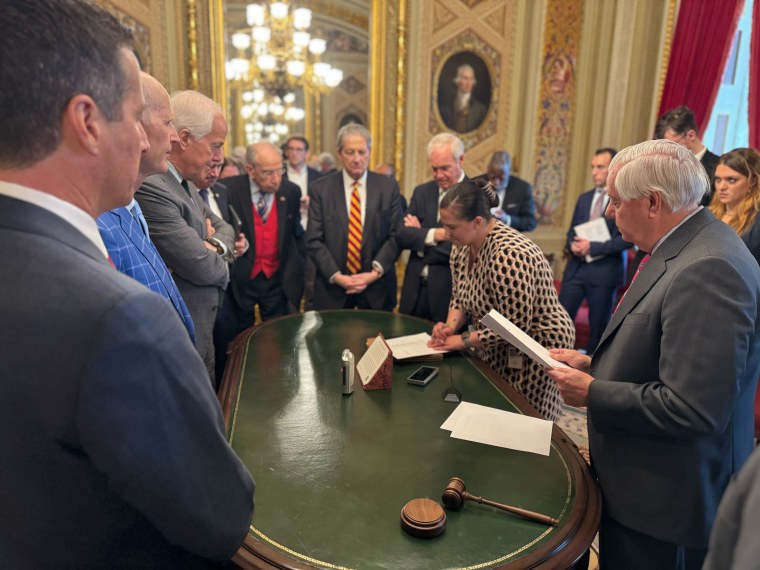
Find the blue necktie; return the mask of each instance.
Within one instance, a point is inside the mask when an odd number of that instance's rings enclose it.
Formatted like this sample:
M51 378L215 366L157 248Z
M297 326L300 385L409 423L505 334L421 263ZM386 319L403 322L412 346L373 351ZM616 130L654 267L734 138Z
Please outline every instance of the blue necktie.
M209 194L209 189L200 189L199 192L201 197L208 207L209 205L210 207L208 192Z
M147 222L143 214L138 202L133 200L133 206L129 209L132 216L139 224L145 236L149 238L149 234Z
M265 215L267 210L267 206L265 196L263 192L259 192L259 197L257 203L257 209L262 221L266 221Z

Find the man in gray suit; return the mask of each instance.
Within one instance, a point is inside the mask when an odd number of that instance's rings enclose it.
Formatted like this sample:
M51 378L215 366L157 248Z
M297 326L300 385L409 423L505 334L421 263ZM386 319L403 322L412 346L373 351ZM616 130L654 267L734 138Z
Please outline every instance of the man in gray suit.
M148 223L151 238L169 268L191 314L195 327L196 346L207 367L213 385L215 381L213 330L218 308L229 279L228 261L245 250L244 238L234 239L232 227L212 212L201 198L197 189L207 187L212 167L223 162L222 150L227 131L227 124L221 107L206 96L194 91L182 91L172 95L171 101L179 140L173 143L169 158L169 172L147 177L136 196Z
M0 559L6 568L198 568L231 558L246 537L253 509L251 476L228 445L218 400L208 383L206 371L173 307L161 297L112 267L94 221L101 213L130 203L141 155L148 145L140 121L144 103L131 32L105 11L81 0L28 0L4 3L0 13L0 51L6 59L0 69L0 236L6 245L0 253L3 278L0 282L0 342L4 348L0 368L0 454L3 464L0 480Z
M306 248L317 269L313 303L314 309L363 308L392 311L394 301L389 298L388 291L396 287L395 264L399 251L395 238L396 228L401 221L401 202L398 182L367 170L371 140L370 132L361 125L349 124L340 129L337 139L338 154L344 170L316 180L310 188L309 222L306 234ZM353 203L357 208L356 232L349 230ZM349 261L349 242L356 247Z
M614 218L624 238L649 253L611 319L592 358L570 350L551 350L552 356L573 368L548 370L568 404L588 407L590 454L602 490L603 510L600 537L601 567L607 568L701 568L718 504L731 476L743 465L753 448L753 401L760 363L760 268L736 233L698 204L710 182L698 160L685 148L667 140L654 140L630 147L616 155L609 167L607 215Z

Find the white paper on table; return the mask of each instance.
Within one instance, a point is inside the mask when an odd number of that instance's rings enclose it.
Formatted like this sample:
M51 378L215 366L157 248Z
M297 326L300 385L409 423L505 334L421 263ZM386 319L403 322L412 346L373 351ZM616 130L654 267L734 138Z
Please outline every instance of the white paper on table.
M574 230L577 236L589 241L598 242L605 242L610 240L611 236L604 216L575 226ZM595 256L585 255L586 263L591 263L605 256Z
M422 333L398 337L390 339L386 339L386 343L391 349L394 359L401 360L408 358L444 353L449 351L439 350L426 345L431 340L431 336L427 333Z
M451 431L451 437L520 451L524 451L548 456L550 452L552 427L552 422L466 402L461 402L440 428Z
M367 385L372 379L386 359L388 355L389 349L384 341L382 341L382 337L378 336L370 346L357 364L356 369L360 379L363 385Z
M528 335L508 319L493 309L482 318L480 322L509 342L530 357L531 359L545 367L552 368L570 368L569 366L552 358L549 354L548 350Z

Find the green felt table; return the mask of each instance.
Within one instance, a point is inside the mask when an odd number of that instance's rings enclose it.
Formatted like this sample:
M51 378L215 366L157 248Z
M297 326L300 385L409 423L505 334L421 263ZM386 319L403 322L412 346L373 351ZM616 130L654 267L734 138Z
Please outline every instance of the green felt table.
M412 386L404 380L421 364L394 362L392 390L363 391L357 378L353 395L341 395L340 354L347 347L360 359L367 339L381 332L386 338L431 331L430 322L406 316L374 311L329 311L307 313L270 321L243 333L235 342L220 394L231 444L251 472L256 482L254 518L244 545L233 560L242 567L317 568L569 568L583 559L598 527L600 512L599 492L587 466L568 437L554 425L549 457L455 439L440 427L456 406L442 400L442 390L453 384L469 402L534 416L538 415L525 400L478 359L461 353L449 354L435 364L441 372L427 387ZM433 539L413 538L400 528L400 509L412 498L429 498L440 503L443 490L451 476L463 478L470 494L549 515L561 521L553 528L469 500L457 511L447 510L446 532Z

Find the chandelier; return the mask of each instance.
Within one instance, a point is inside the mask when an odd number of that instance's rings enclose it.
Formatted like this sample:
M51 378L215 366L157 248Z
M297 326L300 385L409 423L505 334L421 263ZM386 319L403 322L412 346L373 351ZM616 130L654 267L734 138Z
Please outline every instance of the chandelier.
M237 51L236 56L229 61L227 68L228 80L248 82L255 93L258 88L270 96L277 97L282 105L285 101L285 97L301 89L324 94L328 93L342 81L344 72L319 59L326 49L326 39L312 36L308 31L311 25L312 11L306 8L294 8L286 1L268 1L264 3L247 4L246 11L248 28L239 30L231 36L231 43Z

